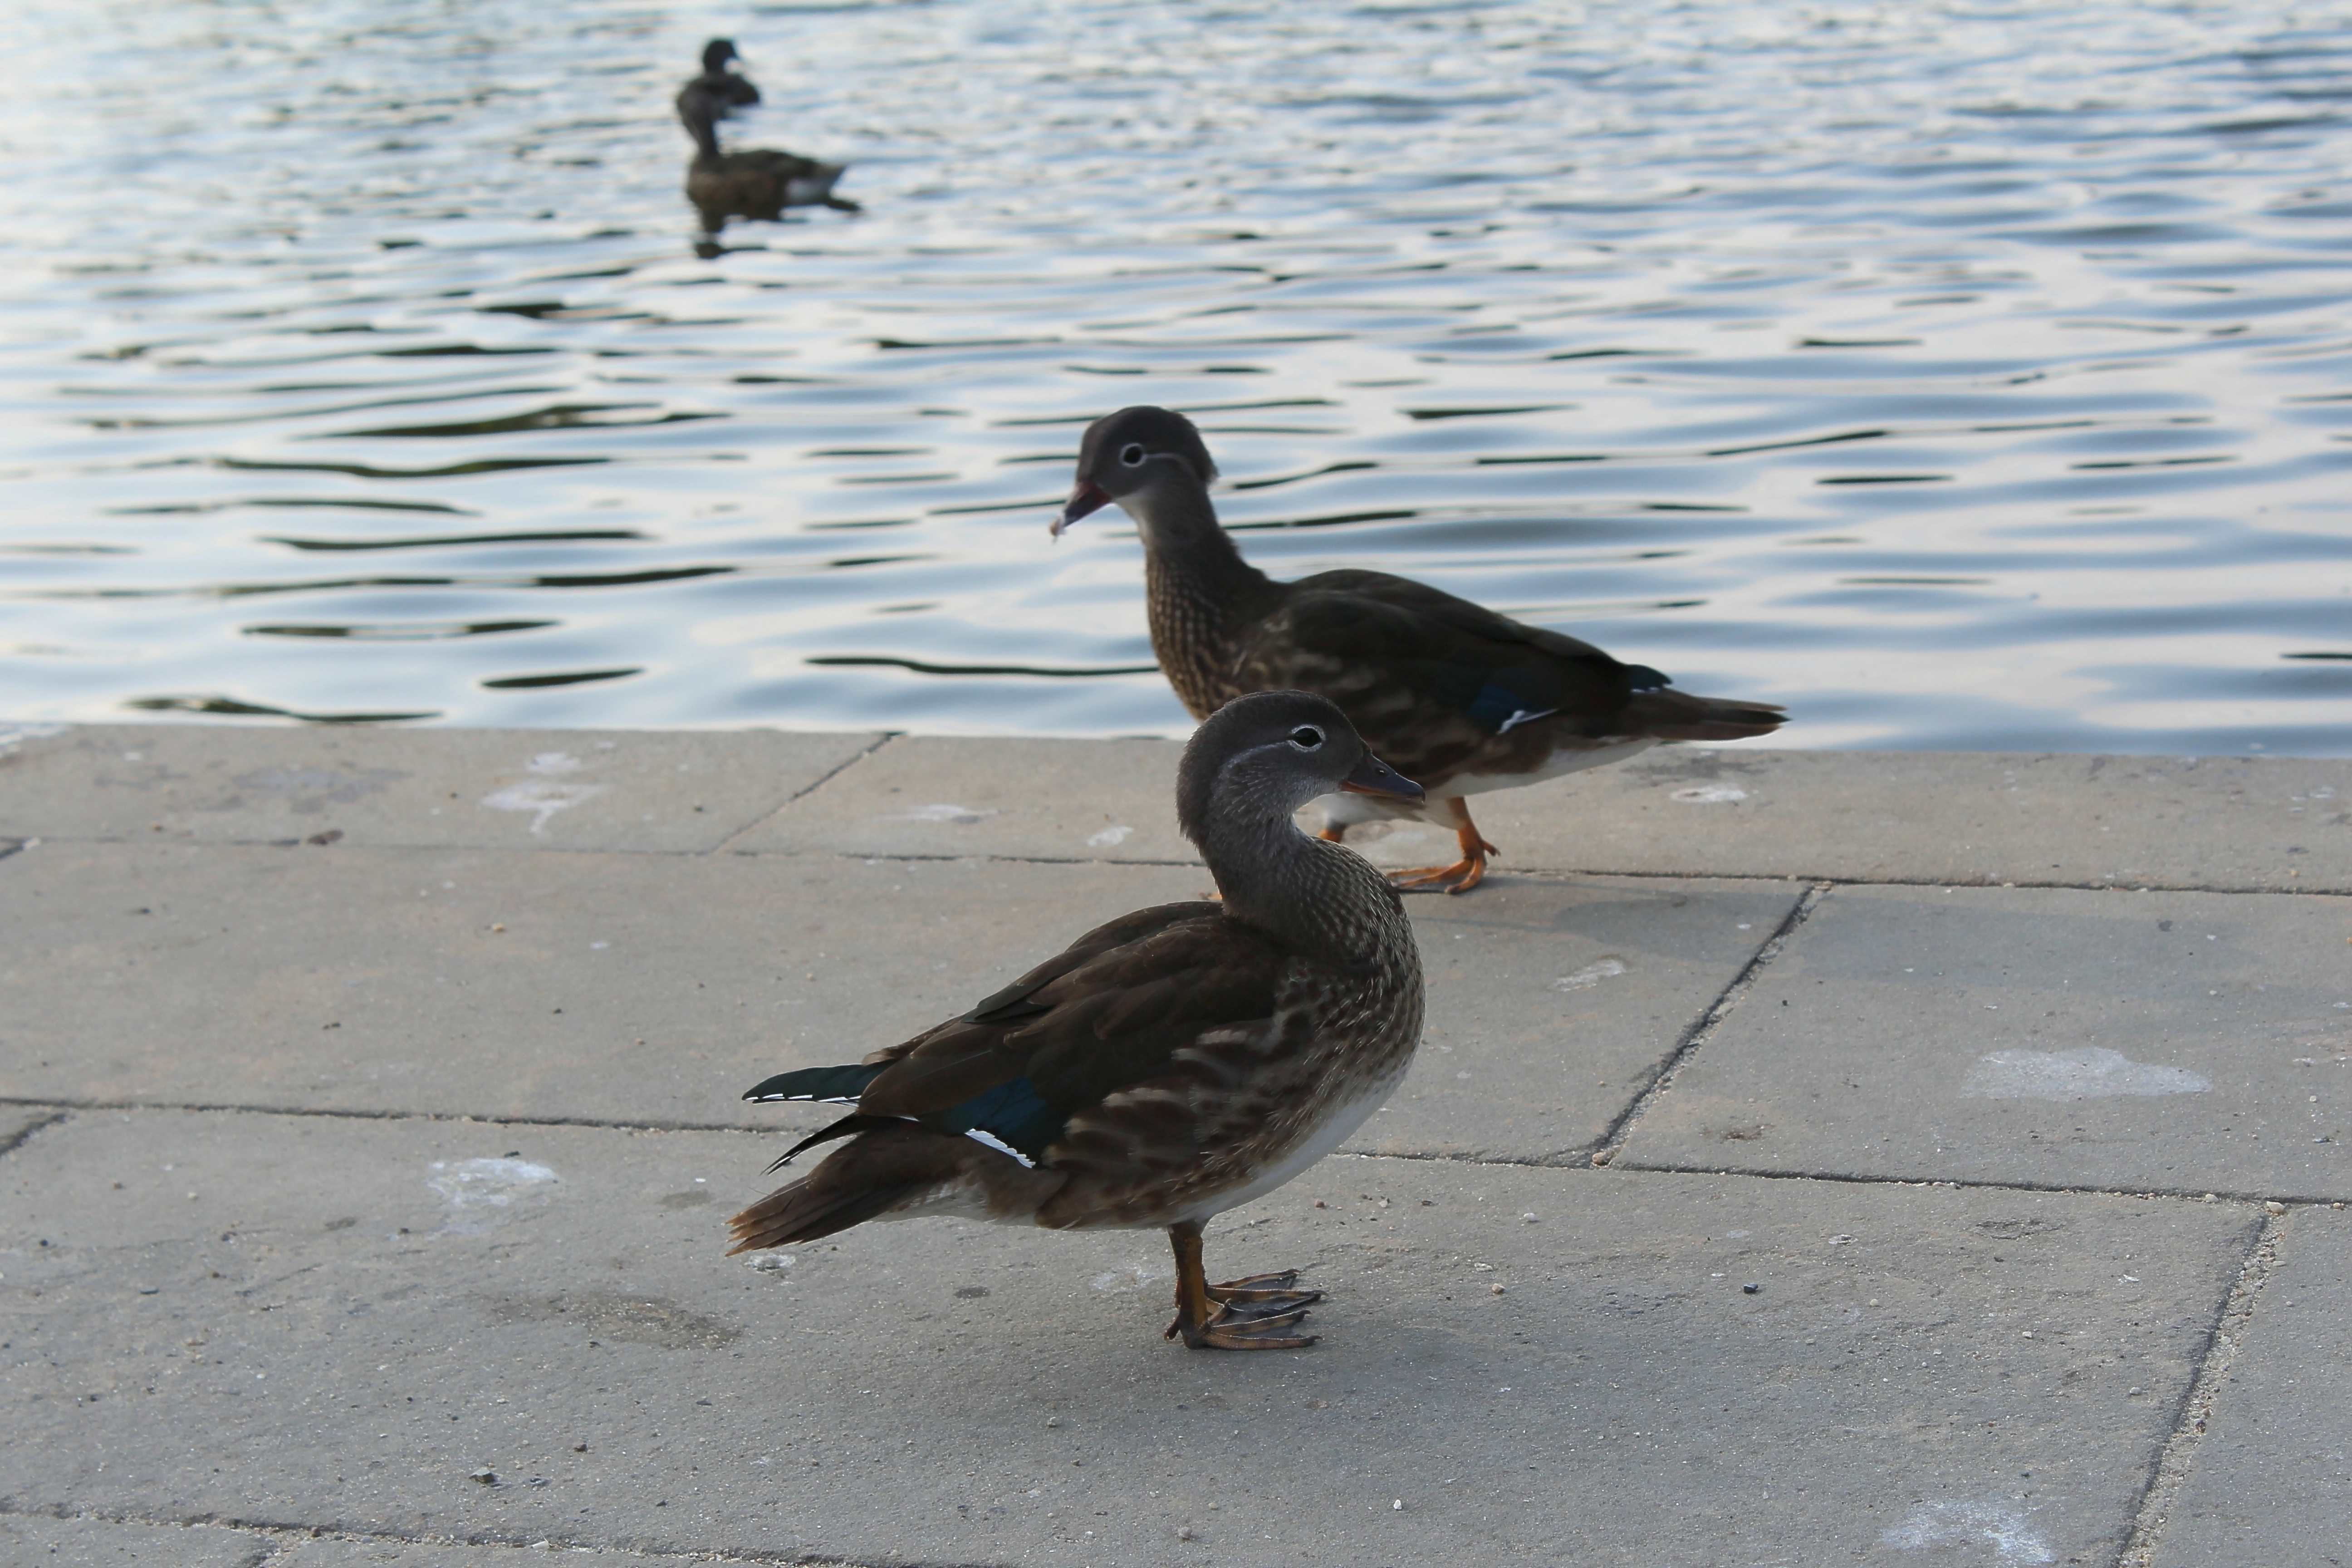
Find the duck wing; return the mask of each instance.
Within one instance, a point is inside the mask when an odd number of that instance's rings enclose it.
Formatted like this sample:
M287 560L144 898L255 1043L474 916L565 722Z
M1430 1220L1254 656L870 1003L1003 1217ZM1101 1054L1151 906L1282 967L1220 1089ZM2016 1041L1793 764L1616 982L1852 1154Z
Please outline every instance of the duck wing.
M814 178L835 168L817 160L782 150L747 149L726 153L721 166L730 173L754 173L780 180L796 180Z
M1165 1080L1172 1087L1204 1071L1231 1076L1245 1070L1226 1057L1267 1036L1291 954L1270 938L1204 901L1143 910L1099 927L966 1013L849 1068L810 1068L768 1079L746 1099L834 1099L857 1109L801 1147L898 1121L968 1137L1047 1169L1102 1163L1107 1142L1123 1148L1169 1144L1171 1162L1195 1152L1199 1131L1178 1102L1187 1096L1131 1093ZM1063 1146L1076 1121L1083 1123L1083 1147Z
M1554 631L1525 625L1426 584L1381 573L1350 570L1320 574L1292 584L1281 605L1244 636L1235 673L1248 689L1293 687L1317 691L1337 702L1383 760L1428 786L1459 773L1528 772L1562 745L1594 744L1642 733L1634 710L1641 697L1667 688L1669 678L1652 668L1622 663L1597 647Z

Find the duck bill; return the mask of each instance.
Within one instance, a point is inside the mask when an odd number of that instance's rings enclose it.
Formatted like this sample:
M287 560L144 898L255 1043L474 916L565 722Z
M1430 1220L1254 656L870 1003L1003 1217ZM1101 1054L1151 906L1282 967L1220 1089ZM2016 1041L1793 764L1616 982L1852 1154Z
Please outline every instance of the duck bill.
M1080 480L1076 485L1066 505L1054 518L1049 528L1050 535L1057 540L1071 524L1110 503L1111 498L1104 489L1089 481Z
M1419 784L1403 777L1381 760L1367 752L1356 767L1339 784L1342 792L1413 802L1424 799L1424 792Z

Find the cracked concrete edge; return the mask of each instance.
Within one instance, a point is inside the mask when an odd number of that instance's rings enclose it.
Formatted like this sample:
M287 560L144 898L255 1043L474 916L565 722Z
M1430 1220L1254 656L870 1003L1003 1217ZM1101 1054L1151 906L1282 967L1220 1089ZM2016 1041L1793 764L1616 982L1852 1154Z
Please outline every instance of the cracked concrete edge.
M2276 1268L2284 1205L2269 1203L2237 1277L2215 1312L2197 1373L2181 1397L2170 1434L2151 1465L2128 1540L2116 1559L2116 1568L2151 1568L2175 1505L2190 1475L2210 1418L2252 1322L2259 1298Z

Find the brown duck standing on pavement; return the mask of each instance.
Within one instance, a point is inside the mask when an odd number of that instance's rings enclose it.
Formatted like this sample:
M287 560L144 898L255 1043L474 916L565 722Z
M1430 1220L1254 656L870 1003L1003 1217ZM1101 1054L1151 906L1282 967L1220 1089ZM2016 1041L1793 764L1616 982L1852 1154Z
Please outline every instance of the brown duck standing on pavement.
M714 125L728 105L719 90L699 79L688 83L677 96L677 110L698 150L688 168L685 190L708 232L716 233L729 216L775 220L791 205L823 205L851 212L861 210L856 203L832 195L833 186L846 168L781 151L748 149L721 153Z
M1249 566L1218 521L1208 490L1217 470L1196 427L1180 413L1138 405L1097 419L1084 435L1072 496L1052 524L1052 533L1115 501L1136 521L1144 545L1149 626L1158 662L1190 712L1202 718L1244 692L1295 687L1334 700L1371 748L1423 784L1427 798L1416 802L1336 800L1328 804L1324 837L1340 841L1349 825L1380 816L1416 816L1455 829L1460 858L1451 865L1392 873L1402 884L1465 892L1479 883L1495 849L1474 826L1465 797L1622 760L1662 741L1719 741L1769 734L1786 717L1778 705L1696 697L1671 689L1668 677L1553 631L1524 625L1430 586L1383 573L1340 569L1283 584Z
M758 88L746 77L729 68L740 59L732 39L715 38L709 41L702 51L702 74L688 82L688 88L701 88L715 98L717 116L725 118L733 108L753 106L762 101Z
M1421 791L1370 753L1336 705L1304 692L1267 692L1240 698L1202 724L1183 753L1177 788L1178 820L1213 875L1223 899L1143 909L1101 926L963 1015L853 1065L788 1071L757 1085L745 1099L839 1102L856 1110L795 1146L777 1164L829 1140L848 1139L810 1173L733 1216L734 1252L807 1242L869 1219L949 1215L1057 1228L1168 1228L1177 1259L1176 1315L1167 1332L1194 1348L1283 1349L1313 1342L1295 1327L1321 1293L1297 1289L1295 1270L1208 1285L1200 1256L1203 1224L1286 1183L1339 1143L1386 1100L1404 1075L1423 1029L1423 971L1410 924L1395 889L1355 852L1303 835L1291 818L1306 802L1335 790L1412 800Z

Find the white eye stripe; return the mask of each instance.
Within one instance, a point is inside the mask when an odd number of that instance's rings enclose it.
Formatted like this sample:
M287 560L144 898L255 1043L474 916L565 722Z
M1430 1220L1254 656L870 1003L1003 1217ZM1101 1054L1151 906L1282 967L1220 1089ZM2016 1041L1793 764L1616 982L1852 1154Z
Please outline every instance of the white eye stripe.
M1140 443L1129 443L1122 448L1119 454L1119 460L1125 467L1140 467L1148 455Z
M1300 750L1308 751L1319 748L1324 742L1325 737L1322 731L1311 726L1302 726L1293 731L1288 737L1290 743Z

